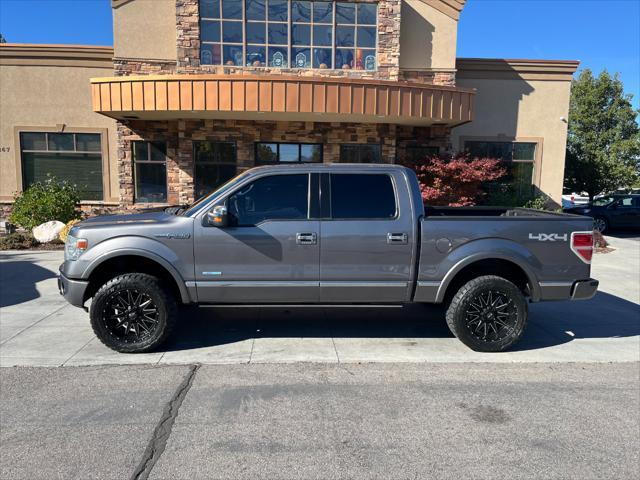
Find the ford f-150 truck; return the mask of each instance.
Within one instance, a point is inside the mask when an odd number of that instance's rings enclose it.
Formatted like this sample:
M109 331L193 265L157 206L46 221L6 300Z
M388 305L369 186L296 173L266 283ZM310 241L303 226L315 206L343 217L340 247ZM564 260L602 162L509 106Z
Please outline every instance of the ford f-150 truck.
M246 171L191 206L137 214L102 216L88 219L73 227L65 245L65 262L60 266L59 286L61 294L73 305L82 306L90 299L90 322L98 338L107 346L119 352L143 352L158 348L167 338L178 320L179 304L226 305L323 305L402 304L417 302L446 304L446 322L455 336L475 351L503 351L519 340L527 322L528 302L592 298L599 283L589 277L593 245L591 218L516 208L424 208L418 179L412 170L396 165L305 164L259 167Z

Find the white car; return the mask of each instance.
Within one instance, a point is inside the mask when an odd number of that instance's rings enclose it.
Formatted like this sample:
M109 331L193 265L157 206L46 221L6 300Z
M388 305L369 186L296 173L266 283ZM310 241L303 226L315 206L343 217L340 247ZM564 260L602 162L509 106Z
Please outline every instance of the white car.
M586 204L590 201L588 196L580 193L572 193L568 194L562 194L562 208L564 209Z

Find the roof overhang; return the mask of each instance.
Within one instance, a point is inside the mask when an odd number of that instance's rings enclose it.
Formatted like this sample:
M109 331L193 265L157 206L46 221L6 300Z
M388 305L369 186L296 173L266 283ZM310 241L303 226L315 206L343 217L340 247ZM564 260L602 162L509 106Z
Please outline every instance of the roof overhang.
M119 120L162 120L184 118L209 118L254 120L378 123L390 123L420 126L456 126L472 121L475 90L426 84L357 79L339 79L316 77L290 77L279 75L183 75L138 76L97 78L91 79L93 106L94 111Z
M456 61L457 79L501 79L524 80L542 80L571 81L573 74L579 66L579 61L571 60L550 60L528 59L494 59L472 58L458 58Z

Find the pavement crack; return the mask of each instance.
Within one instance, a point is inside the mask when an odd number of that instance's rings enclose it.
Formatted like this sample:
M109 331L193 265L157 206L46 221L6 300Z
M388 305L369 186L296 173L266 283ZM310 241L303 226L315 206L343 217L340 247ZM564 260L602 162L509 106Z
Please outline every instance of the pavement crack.
M131 477L131 480L145 480L149 478L150 473L164 451L172 430L173 425L178 414L181 405L189 390L190 389L200 365L191 365L189 370L185 377L165 407L161 418L156 427L139 464Z

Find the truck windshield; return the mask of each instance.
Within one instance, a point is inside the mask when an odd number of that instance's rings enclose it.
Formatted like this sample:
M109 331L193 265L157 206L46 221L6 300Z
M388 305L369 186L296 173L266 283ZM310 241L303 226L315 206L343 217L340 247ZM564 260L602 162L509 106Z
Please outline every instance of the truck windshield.
M239 175L231 179L222 185L217 189L211 193L202 197L184 209L180 214L182 216L189 216L195 213L210 199L217 196L221 195L227 191L232 188L243 179L247 174L247 172L244 172Z

